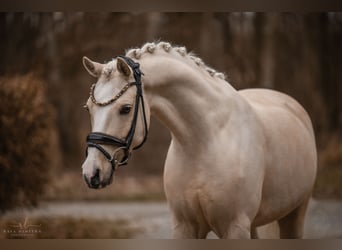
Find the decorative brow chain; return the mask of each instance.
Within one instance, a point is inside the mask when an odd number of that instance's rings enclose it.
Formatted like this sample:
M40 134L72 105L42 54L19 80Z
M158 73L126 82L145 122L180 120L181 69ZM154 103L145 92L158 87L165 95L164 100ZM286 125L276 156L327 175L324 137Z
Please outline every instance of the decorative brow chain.
M90 90L90 97L93 103L100 106L105 106L110 104L114 102L119 98L132 86L131 83L126 84L119 92L119 93L114 96L110 100L103 102L99 102L95 99L94 94L94 92L96 84L95 82L91 87Z

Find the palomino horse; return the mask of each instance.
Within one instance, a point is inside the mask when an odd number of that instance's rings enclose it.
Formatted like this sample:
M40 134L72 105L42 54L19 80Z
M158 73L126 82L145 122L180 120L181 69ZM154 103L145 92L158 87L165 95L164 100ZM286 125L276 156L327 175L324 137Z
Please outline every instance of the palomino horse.
M173 216L173 237L178 238L205 238L208 232L213 231L219 238L244 238L257 237L256 227L278 220L281 238L302 238L305 213L312 190L316 174L317 156L313 128L308 114L294 99L282 93L265 89L249 89L237 91L226 81L224 75L206 66L201 59L186 51L185 47L172 47L168 42L146 43L142 48L129 50L125 56L116 58L105 64L95 63L84 56L83 63L88 72L97 79L91 90L86 106L89 111L93 132L87 136L87 157L82 167L85 180L91 188L101 188L111 183L114 170L127 162L132 150L143 143L147 134L151 114L161 121L171 132L172 138L165 163L164 176L164 187L169 206Z

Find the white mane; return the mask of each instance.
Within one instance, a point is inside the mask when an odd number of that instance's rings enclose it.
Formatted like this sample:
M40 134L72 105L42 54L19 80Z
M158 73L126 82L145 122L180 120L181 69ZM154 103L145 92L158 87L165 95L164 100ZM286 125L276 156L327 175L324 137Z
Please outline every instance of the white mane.
M207 72L213 77L225 80L226 78L224 74L220 72L218 72L214 69L207 66L202 60L202 59L196 56L191 52L188 53L186 47L181 47L173 46L167 42L159 42L157 43L154 42L150 43L146 43L140 48L136 48L127 50L125 55L133 59L140 59L143 54L154 54L158 50L163 50L168 53L176 52L184 58L192 60L199 68ZM114 66L112 62L108 62L104 68L103 73L109 76L112 71Z
M163 50L166 52L170 53L174 51L178 53L180 55L185 58L188 58L195 62L196 65L202 69L207 71L212 77L216 77L225 80L225 75L205 65L203 61L192 53L188 53L186 48L184 47L172 46L170 43L161 41L161 42L156 43L154 42L150 43L146 43L140 48L129 49L126 53L126 56L133 58L138 59L144 54L148 53L152 54L157 50Z

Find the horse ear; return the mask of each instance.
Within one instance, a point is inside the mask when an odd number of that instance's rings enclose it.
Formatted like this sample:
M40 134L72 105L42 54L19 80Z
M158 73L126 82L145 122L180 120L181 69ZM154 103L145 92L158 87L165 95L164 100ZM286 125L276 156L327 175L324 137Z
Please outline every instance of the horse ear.
M102 64L95 62L94 62L88 58L84 56L83 59L83 64L86 70L87 70L89 74L95 77L99 77L101 74L103 66Z
M128 77L132 74L130 73L132 73L130 68L124 59L123 59L119 57L117 59L117 70L125 76Z

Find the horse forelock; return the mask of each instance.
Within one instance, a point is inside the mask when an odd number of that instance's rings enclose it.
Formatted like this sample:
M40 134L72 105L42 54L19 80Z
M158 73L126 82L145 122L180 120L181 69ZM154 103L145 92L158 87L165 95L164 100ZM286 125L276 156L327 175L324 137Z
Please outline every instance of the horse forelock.
M115 68L114 59L104 65L103 69L102 70L102 74L106 76L107 77L109 77L111 75Z
M200 69L204 70L209 73L210 76L224 80L226 79L226 77L224 73L218 72L214 69L207 66L202 60L202 59L197 56L192 52L187 52L186 48L182 46L173 46L168 42L161 41L159 42L150 42L146 43L140 48L133 48L126 51L126 56L130 57L130 58L139 60L143 54L153 54L157 52L158 51L164 51L168 53L173 54L170 52L175 52L185 59L182 60L191 59Z

